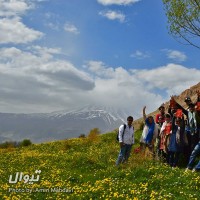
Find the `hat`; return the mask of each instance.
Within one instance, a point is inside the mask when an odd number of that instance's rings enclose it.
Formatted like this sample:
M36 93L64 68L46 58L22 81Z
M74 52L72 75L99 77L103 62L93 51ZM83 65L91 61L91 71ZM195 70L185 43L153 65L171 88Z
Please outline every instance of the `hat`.
M188 95L185 99L185 102L187 102L191 101L191 99Z

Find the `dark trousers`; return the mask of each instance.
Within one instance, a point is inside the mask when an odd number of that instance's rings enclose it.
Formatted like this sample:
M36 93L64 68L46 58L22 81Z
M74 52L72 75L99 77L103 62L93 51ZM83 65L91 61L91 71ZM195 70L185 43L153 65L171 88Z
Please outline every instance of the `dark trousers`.
M175 152L169 151L168 154L168 159L167 157L168 162L171 167L176 167L177 166L180 154L179 152Z

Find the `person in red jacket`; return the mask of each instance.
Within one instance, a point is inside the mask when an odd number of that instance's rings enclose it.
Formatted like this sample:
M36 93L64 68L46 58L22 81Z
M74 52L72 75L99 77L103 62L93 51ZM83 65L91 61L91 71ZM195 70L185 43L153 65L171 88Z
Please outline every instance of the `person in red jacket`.
M166 122L165 121L165 108L163 103L158 109L159 109L159 113L156 115L155 120L156 124L160 124L162 127L162 123Z

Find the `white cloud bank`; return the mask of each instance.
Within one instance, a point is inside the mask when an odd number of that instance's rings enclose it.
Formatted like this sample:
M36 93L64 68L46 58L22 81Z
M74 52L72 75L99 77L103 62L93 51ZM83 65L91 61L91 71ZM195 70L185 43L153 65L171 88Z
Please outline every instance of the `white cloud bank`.
M44 34L40 32L27 27L22 21L22 20L21 16L34 7L34 4L30 3L29 1L21 0L15 0L9 1L5 0L1 0L0 3L0 44L13 43L15 44L32 42L33 41L37 39L40 39Z
M200 70L194 68L190 69L181 65L170 64L152 69L140 70L130 70L128 71L121 66L115 67L108 66L104 63L100 61L89 61L80 69L68 61L59 59L55 59L56 55L61 53L61 49L53 49L36 46L25 50L21 50L15 47L0 49L0 86L1 84L0 93L0 108L1 112L47 112L64 109L68 109L72 107L88 104L98 104L108 106L113 106L117 108L128 109L137 117L141 116L141 110L144 105L148 106L147 113L156 109L159 105L167 100L172 95L181 93L182 91L199 82ZM166 95L161 94L160 91L164 91Z
M22 43L26 43L31 42L42 37L43 35L43 33L39 32L27 27L21 22L21 18L17 17L15 17L10 19L6 18L0 19L0 44L13 43L17 44Z
M6 0L1 0L0 3L0 14L1 18L3 15L3 17L18 16L24 14L25 12L33 7L33 5L32 5L25 0L14 0L10 1Z

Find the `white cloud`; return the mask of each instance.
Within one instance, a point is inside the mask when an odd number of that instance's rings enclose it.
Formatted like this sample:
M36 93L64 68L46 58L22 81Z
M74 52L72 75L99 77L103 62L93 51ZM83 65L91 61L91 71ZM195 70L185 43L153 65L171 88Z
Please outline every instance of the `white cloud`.
M109 5L127 5L135 3L141 1L139 0L96 0L101 4L106 6Z
M111 67L107 67L103 62L99 61L90 61L87 63L87 67L89 71L99 76L103 76L109 78L113 77L114 71L115 70Z
M156 68L149 70L142 70L134 71L138 78L142 80L147 84L149 88L155 88L166 90L169 96L174 94L176 95L182 92L182 91L199 82L200 73L199 69L192 68L188 68L181 65L173 64L168 64L168 65L157 68Z
M175 61L182 62L186 60L187 58L187 57L184 52L182 52L175 50L171 50L165 49L164 51L168 52L167 53L167 57Z
M147 52L142 52L138 50L135 51L135 52L130 55L130 57L133 57L139 59L143 59L151 57L149 56L151 55Z
M74 25L70 23L65 23L64 28L65 31L68 32L75 34L79 34L80 33L75 25Z
M128 71L121 67L117 67L115 68L107 66L101 61L90 61L87 65L88 70L95 74L95 88L91 91L92 93L90 97L94 101L99 103L99 104L103 103L107 105L113 105L117 107L126 108L130 108L135 115L140 115L142 107L145 105L147 105L149 112L154 110L161 104L169 99L171 95L179 95L182 91L199 82L200 73L200 69L193 69L185 67L181 65L171 64L152 69L140 70L134 70ZM163 97L163 93L165 94Z
M22 24L22 20L21 16L23 15L29 10L34 8L34 4L30 1L24 0L15 0L9 1L5 0L1 0L0 3L0 44L13 43L15 44L32 42L33 41L42 37L44 34L40 32L27 27L23 22Z
M15 0L9 1L5 0L1 0L0 3L0 16L3 17L18 16L24 14L25 12L33 7L33 6L34 5L29 2L25 0Z
M121 22L124 22L125 20L125 15L119 11L107 10L109 11L103 11L99 12L100 15L105 17L109 19L110 20L117 20Z
M26 43L31 42L42 37L43 35L43 33L34 30L27 27L21 22L21 18L17 17L13 17L15 18L6 18L0 19L0 42L1 44L12 43L18 44L21 43Z

